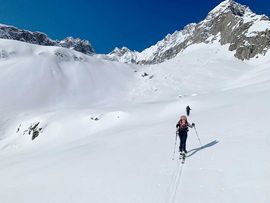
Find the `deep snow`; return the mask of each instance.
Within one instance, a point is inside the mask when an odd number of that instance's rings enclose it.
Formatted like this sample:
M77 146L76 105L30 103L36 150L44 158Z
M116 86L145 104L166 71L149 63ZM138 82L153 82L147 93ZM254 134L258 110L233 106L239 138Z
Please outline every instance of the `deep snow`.
M269 155L270 135L268 127L269 120L270 82L269 70L270 54L248 62L239 61L233 57L233 53L227 51L227 47L216 44L203 44L193 45L173 59L157 65L149 66L137 66L107 61L73 51L57 47L45 47L7 40L0 40L1 57L0 62L0 140L0 201L5 203L24 202L101 202L150 203L163 202L208 203L225 202L265 203L270 201L270 160ZM190 130L187 146L189 153L184 165L180 164L176 153L176 160L172 161L175 133L175 124L187 105L192 107L190 121L195 123L204 146L200 146L194 130ZM39 122L43 132L33 141L27 130L34 122Z

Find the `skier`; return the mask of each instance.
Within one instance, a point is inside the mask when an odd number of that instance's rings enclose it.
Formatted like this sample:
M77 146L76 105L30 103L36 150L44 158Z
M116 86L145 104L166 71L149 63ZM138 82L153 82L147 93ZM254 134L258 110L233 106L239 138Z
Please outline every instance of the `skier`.
M186 108L186 113L188 117L190 115L190 111L191 109L188 105Z
M183 115L184 116L181 116L179 121L176 126L178 135L179 135L180 141L180 143L179 150L182 155L183 151L185 153L187 153L186 146L186 142L188 134L189 128L193 128L195 125L193 122L191 126L189 122L188 124L187 117Z

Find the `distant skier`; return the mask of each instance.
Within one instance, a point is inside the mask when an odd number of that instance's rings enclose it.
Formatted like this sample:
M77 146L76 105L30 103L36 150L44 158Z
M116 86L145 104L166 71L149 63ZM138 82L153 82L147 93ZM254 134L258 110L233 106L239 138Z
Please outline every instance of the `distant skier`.
M190 115L190 111L191 109L188 105L186 108L186 113L188 117Z
M181 116L179 121L176 126L177 130L180 140L180 143L179 150L182 154L182 152L187 153L186 147L186 143L188 134L189 128L193 128L195 125L193 122L191 126L189 122L188 124L187 117L185 116Z

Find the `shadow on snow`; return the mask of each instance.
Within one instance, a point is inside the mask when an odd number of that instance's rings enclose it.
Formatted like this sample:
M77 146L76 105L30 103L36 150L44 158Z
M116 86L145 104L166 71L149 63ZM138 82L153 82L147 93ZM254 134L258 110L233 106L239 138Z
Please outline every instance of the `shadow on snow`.
M190 157L197 153L199 151L206 148L211 147L217 144L219 141L215 140L198 148L195 148L188 151L188 153L193 152L190 154L186 156L189 157Z

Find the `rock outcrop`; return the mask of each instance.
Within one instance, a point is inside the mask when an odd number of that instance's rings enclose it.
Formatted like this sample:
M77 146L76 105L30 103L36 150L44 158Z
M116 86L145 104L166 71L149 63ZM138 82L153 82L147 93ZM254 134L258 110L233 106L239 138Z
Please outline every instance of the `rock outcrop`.
M92 46L89 41L85 40L82 40L78 38L68 37L60 41L51 39L45 34L41 32L33 32L26 30L19 29L15 27L6 25L0 24L0 38L16 40L38 45L49 46L56 46L63 47L75 50L83 53L88 55L95 54L94 48Z

